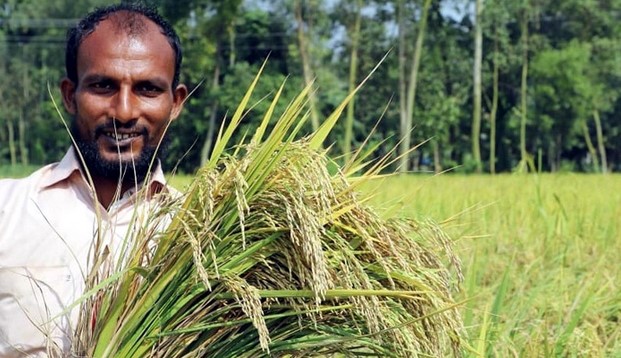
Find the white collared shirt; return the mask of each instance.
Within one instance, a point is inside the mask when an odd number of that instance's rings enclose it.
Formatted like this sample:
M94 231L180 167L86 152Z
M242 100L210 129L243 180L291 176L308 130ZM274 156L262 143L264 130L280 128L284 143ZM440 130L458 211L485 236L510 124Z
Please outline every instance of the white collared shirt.
M100 235L101 242L112 251L130 235L137 221L159 192L167 190L163 173L159 164L153 173L146 190L129 190L107 210L94 200L93 192L84 177L73 149L70 149L59 163L47 165L24 179L0 179L0 357L46 357L50 347L57 352L68 353L79 307L68 310L68 306L81 296L92 255L92 248L96 235ZM147 192L146 200L137 199L138 194Z

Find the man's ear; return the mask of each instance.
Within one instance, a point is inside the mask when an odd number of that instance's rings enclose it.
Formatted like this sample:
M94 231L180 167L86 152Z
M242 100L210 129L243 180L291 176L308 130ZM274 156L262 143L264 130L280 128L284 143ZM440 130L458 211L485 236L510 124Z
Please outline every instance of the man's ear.
M183 108L186 99L188 95L188 90L186 86L180 83L173 91L173 106L170 117L171 121L176 119L180 114Z
M76 112L76 106L75 97L76 87L75 83L68 78L64 77L61 81L60 86L63 102L65 108L70 114L74 115Z

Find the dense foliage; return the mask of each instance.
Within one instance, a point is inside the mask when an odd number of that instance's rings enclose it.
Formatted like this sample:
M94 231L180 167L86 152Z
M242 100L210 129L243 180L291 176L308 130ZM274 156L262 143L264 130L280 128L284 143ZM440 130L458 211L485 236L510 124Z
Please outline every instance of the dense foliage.
M470 0L405 1L311 0L242 1L208 0L152 0L178 29L186 50L182 80L195 90L181 119L172 126L167 167L192 172L205 161L227 111L234 108L258 67L269 55L269 63L254 101L274 91L286 78L290 92L283 95L286 99L314 78L318 91L311 97L310 130L341 101L352 85L361 81L386 54L384 61L354 102L348 115L327 141L336 156L354 147L370 135L370 142L378 144L375 155L380 156L397 146L404 133L403 120L411 122L410 144L425 143L409 155L406 169L439 171L455 167L459 170L509 171L517 169L604 171L619 170L621 159L621 122L615 120L621 113L621 20L621 1L483 0L480 16L476 18ZM87 10L110 2L102 0L65 1L5 0L0 9L0 164L42 164L60 159L70 141L49 99L48 84L58 99L57 84L64 73L64 32ZM475 25L479 21L482 27L481 103L480 132L472 131L476 118L473 73L475 66ZM259 121L248 121L245 129L252 134ZM473 153L473 138L480 143L480 154ZM421 42L418 63L415 55L419 38ZM406 104L409 95L414 98L410 106ZM377 130L371 130L381 117Z

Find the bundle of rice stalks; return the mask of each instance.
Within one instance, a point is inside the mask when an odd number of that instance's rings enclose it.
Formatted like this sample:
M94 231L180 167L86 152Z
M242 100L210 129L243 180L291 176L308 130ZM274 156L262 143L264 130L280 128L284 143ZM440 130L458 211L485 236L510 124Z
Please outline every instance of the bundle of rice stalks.
M307 138L295 139L305 119L306 88L289 106L267 136L266 130L281 92L277 93L257 132L248 144L237 144L228 154L225 150L233 132L242 118L253 88L254 82L227 128L221 132L210 161L198 174L182 199L165 204L153 216L154 221L173 217L163 233L145 230L134 237L107 277L101 277L102 264L95 265L97 271L81 306L81 317L74 343L75 354L97 357L189 357L324 356L442 356L461 353L462 320L451 297L451 276L447 267L450 262L459 269L459 262L451 253L449 240L436 225L408 220L382 220L356 191L358 184L375 176L386 161L366 167L366 174L354 178L353 174L367 165L359 151L345 168L337 166L320 146L353 94L348 97L320 129Z

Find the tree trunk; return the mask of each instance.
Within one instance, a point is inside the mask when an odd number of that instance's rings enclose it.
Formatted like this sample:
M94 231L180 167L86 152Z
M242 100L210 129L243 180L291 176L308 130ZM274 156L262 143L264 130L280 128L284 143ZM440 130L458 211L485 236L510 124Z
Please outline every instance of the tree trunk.
M404 5L404 0L398 0L398 10L397 14L398 30L398 47L399 45L398 53L399 75L399 100L400 126L403 130L406 126L408 116L406 94L406 68L405 70L406 60L405 24ZM402 134L401 138L405 139L405 134ZM402 162L401 164L402 168L404 165ZM409 136L409 131L407 135Z
M496 30L496 24L495 27L494 49L493 60L493 90L490 114L490 160L489 158L490 173L495 175L496 171L496 123L496 119L498 107L499 91L499 61L498 57L499 53L498 44L498 34Z
M479 173L482 171L482 165L480 145L481 117L481 112L482 92L481 88L482 46L482 20L481 16L483 5L482 0L476 0L475 7L475 47L473 71L473 116L471 140L472 140L472 151L476 167L476 172Z
M411 133L413 126L413 120L416 90L418 71L426 27L428 13L430 8L431 0L424 0L424 4L419 22L419 27L415 47L407 92L407 101L406 105L407 115L403 124L401 122L401 133L402 139L399 153L401 157L399 168L400 172L407 172L409 169L409 157L408 153L411 148Z
M25 117L24 113L25 109L22 107L19 114L18 121L18 140L20 157L20 161L22 165L27 166L29 162L28 150L26 142L26 128Z
M527 90L528 68L528 43L529 39L528 26L528 0L525 0L525 4L522 21L521 20L522 43L522 63L521 86L521 104L520 136L520 151L521 155L520 166L520 170L528 171L527 158L528 155L526 147L526 133L527 111Z
M586 121L582 121L583 137L584 135L586 145L590 154L593 159L594 170L596 171L596 172L600 170L599 163L599 161L597 151L592 142L590 136L588 127Z
M433 149L434 165L434 171L436 174L441 173L443 169L441 163L441 159L439 141L435 138L432 142Z
M305 23L302 17L302 7L301 0L296 0L295 5L294 16L296 21L298 45L302 64L303 74L306 86L313 84L314 77L310 62L310 57L308 53L307 40L304 28ZM316 107L316 97L314 91L309 91L309 100L312 129L316 130L320 125L319 115Z
M11 166L14 167L17 165L17 152L15 144L15 134L14 125L12 121L12 120L7 118L7 124L8 140L9 150L10 156Z
M213 103L208 123L207 135L202 149L201 150L201 166L204 166L209 160L209 155L211 151L213 145L213 141L216 125L216 118L218 114L219 106L217 101Z
M602 173L606 174L608 171L607 159L605 147L604 143L603 132L602 128L601 121L598 110L593 110L593 116L595 121L598 147L601 160L601 165Z
M218 113L219 105L217 99L214 99L211 110L208 124L207 133L205 140L201 149L201 155L200 157L201 167L205 165L209 160L209 155L211 151L213 144L213 139L215 131L216 124L215 124ZM215 56L217 57L212 83L212 89L216 90L220 87L220 82L219 80L221 71L220 66L219 56Z
M229 55L229 67L232 67L231 68L235 65L236 61L235 40L236 36L235 27L232 21L228 24L227 34L228 33L229 46L230 50Z
M18 120L18 134L20 157L22 165L27 166L29 163L29 156L28 149L26 141L26 117L25 110L30 107L26 105L21 105ZM31 85L27 66L23 70L23 98L24 104L28 103L30 99L30 95L29 86ZM24 58L26 58L25 53L25 46L24 49Z
M414 172L418 172L420 171L421 153L420 151L414 151L416 152L412 153L412 159L411 161L412 165L412 169Z
M356 86L357 79L358 59L358 53L361 23L361 16L362 0L356 0L356 11L353 29L352 29L350 37L351 41L351 54L349 72L349 93L353 92ZM345 135L343 148L343 152L345 157L345 161L348 162L351 156L351 147L353 140L354 113L355 105L355 97L347 104L347 109L345 125Z

